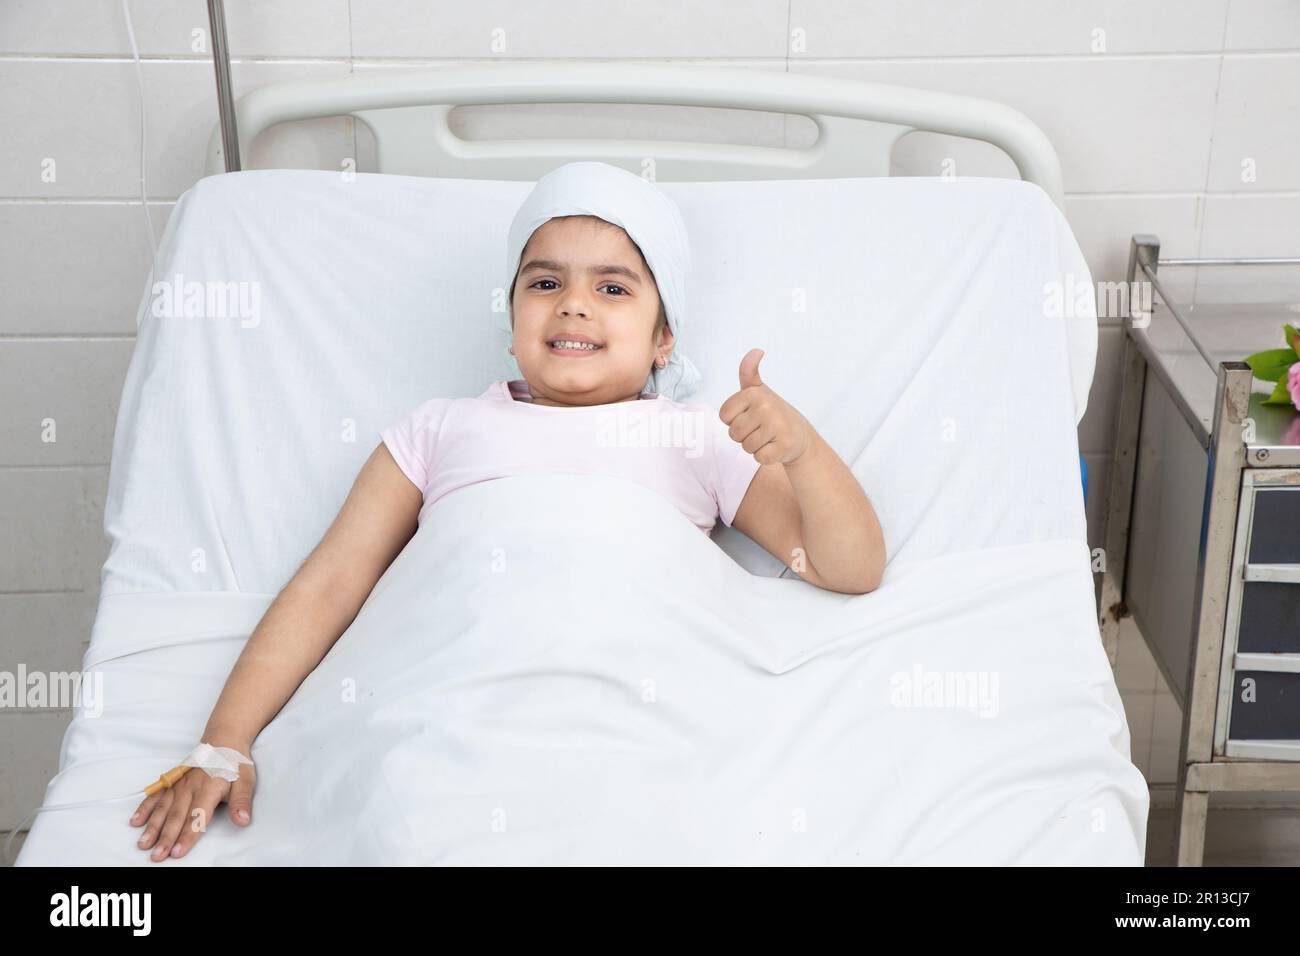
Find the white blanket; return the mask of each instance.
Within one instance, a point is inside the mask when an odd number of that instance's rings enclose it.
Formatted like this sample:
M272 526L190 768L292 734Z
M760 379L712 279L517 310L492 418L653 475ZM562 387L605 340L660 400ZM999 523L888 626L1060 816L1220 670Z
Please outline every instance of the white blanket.
M1091 617L1092 589L1086 548L1064 539L953 555L889 570L879 591L850 597L744 571L660 496L632 482L593 476L516 477L472 486L444 499L377 585L357 619L255 743L259 780L252 828L240 831L221 814L181 865L642 863L1031 864L1142 864L1147 804L1146 783L1130 761L1123 710ZM81 816L78 838L51 854L53 834L35 843L24 864L118 861L152 865L131 843L127 803ZM106 786L103 774L51 799L83 798ZM134 699L101 717L129 724L142 713ZM57 810L42 827L72 827ZM154 772L132 761L137 784Z
M910 565L869 596L848 596L744 572L661 497L635 484L612 478L552 476L502 479L448 496L379 583L354 624L261 737L253 752L266 777L255 813L277 839L266 846L253 830L202 849L199 856L218 863L510 864L533 863L1141 864L1147 801L1146 784L1131 763L1121 705L1091 618L1092 588L1086 547L1069 540L955 555ZM932 682L960 678L956 693Z
M743 571L662 497L634 483L602 476L556 476L502 478L447 496L381 579L353 624L258 739L252 753L260 771L252 828L241 831L221 812L189 856L166 865L644 863L1037 864L1142 864L1148 790L1132 762L1122 706L1096 631L1088 556L1082 542L1066 539L960 553L888 569L880 590L851 597ZM213 602L183 637L189 647L159 646L131 655L129 640L91 663L108 676L105 712L80 728L114 744L116 760L77 744L63 756L73 771L51 786L50 802L87 799L140 786L178 757L201 726L259 606L232 609ZM128 802L42 815L20 862L27 865L152 863L133 844ZM127 595L116 602L151 602L159 633L175 632L176 595ZM205 673L171 672L169 653L201 650ZM152 725L159 712L178 717Z

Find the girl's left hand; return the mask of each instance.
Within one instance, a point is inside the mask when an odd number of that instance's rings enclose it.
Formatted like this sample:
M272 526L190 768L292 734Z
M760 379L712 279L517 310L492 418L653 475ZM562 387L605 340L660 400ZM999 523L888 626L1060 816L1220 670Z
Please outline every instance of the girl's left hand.
M760 380L758 366L764 352L757 348L749 351L742 360L739 372L740 389L720 406L719 416L724 423L729 425L729 435L761 464L789 464L799 459L811 446L812 427L801 414Z

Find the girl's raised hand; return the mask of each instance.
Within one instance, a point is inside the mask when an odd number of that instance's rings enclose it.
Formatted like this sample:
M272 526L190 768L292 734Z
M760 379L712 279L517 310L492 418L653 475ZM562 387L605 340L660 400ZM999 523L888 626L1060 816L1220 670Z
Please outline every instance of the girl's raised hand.
M205 831L218 805L227 800L230 819L239 826L248 826L251 822L251 806L256 777L254 764L244 764L239 767L240 775L237 781L231 782L209 774L200 768L192 768L171 787L147 796L129 820L132 826L146 826L137 846L143 850L154 849L150 859L155 862L183 856ZM249 748L240 748L245 754Z
M758 365L764 353L761 349L751 349L742 360L739 372L740 389L720 406L719 417L729 428L729 435L762 465L776 463L788 464L799 458L811 444L811 427L804 416L762 382L758 372Z

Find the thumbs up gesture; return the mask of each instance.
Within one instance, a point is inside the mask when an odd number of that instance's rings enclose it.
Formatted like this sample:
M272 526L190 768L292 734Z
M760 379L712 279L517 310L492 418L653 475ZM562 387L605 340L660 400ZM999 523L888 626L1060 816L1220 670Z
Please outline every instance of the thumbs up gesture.
M761 464L790 464L797 460L810 446L811 426L804 417L761 380L758 367L764 352L757 348L749 351L741 361L739 372L740 390L727 399L720 408L719 417L729 428L729 435Z

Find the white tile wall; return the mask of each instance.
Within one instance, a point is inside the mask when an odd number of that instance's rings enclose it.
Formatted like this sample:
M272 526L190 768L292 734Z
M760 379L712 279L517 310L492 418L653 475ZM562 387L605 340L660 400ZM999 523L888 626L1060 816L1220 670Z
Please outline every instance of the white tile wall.
M1223 55L1219 81L1208 188L1217 192L1250 192L1273 193L1300 190L1300 137L1296 132L1300 107L1300 52Z
M1133 232L1157 233L1167 255L1298 255L1300 247L1300 2L1281 0L1000 0L998 11L962 0L726 0L704 5L675 0L613 6L593 0L491 0L471 5L425 0L226 0L236 91L279 80L475 60L564 57L685 60L737 69L778 69L900 83L990 97L1023 110L1046 131L1062 156L1068 216L1097 281L1121 281ZM116 0L8 0L0 5L0 113L6 120L0 169L0 669L78 667L98 592L103 501L116 410L150 255L140 205L138 97L126 29ZM149 146L145 167L155 233L160 236L172 203L198 178L216 113L205 2L201 0L130 0L144 66ZM455 131L468 137L560 135L595 117L603 135L665 136L798 146L810 135L806 118L648 107L532 110L486 107L458 112ZM1130 724L1134 761L1158 784L1173 781L1179 717L1135 629L1124 627L1117 674ZM55 766L67 712L0 712L0 832L13 825L39 797ZM1103 317L1096 379L1079 435L1090 473L1089 539L1100 546L1122 339L1114 317ZM334 168L366 144L348 120L322 120L279 127L258 140L251 164ZM936 174L940 159L955 158L959 175L1010 175L1008 157L952 138L917 134L902 141L894 159L899 174ZM1299 273L1246 276L1225 293L1190 275L1169 278L1204 299L1219 295L1300 298ZM43 420L56 421L57 442L41 441Z
M482 0L473 4L450 4L436 0L351 0L352 52L358 58L556 58L560 57L635 58L741 58L784 57L789 7L787 0L718 0L705 4L676 0L612 5L601 0L568 0L544 4L512 0Z
M117 201L0 202L0 263L14 263L14 268L0 268L0 335L43 336L67 335L78 336L134 335L136 309L141 300L149 261L149 239L139 202ZM155 236L160 238L173 204L149 202ZM0 413L0 430L13 423Z
M327 57L347 59L350 49L348 0L225 0L227 31L231 54L244 57ZM5 0L0 38L1 52L38 56L130 57L131 47L119 0ZM142 56L211 58L206 0L130 0L137 45Z

